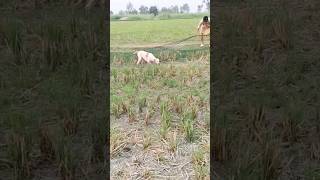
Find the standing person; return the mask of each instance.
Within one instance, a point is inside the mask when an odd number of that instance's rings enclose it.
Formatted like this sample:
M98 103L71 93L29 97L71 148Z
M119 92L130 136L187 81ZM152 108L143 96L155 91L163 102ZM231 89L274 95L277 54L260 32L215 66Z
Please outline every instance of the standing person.
M198 28L197 28L201 38L201 45L199 46L203 47L204 45L204 44L203 40L205 35L209 35L210 33L210 18L207 17L209 16L204 16L202 20L200 22L198 26Z

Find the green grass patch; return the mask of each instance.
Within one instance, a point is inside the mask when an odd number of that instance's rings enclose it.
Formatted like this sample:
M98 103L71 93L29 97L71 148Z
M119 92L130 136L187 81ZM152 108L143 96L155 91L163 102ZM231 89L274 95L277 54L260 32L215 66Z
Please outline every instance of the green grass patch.
M110 27L110 43L111 47L116 45L129 44L133 46L151 43L157 43L170 42L173 40L179 40L197 34L197 26L199 22L199 18L194 18L192 19L174 19L164 20L134 21L127 21L111 22Z

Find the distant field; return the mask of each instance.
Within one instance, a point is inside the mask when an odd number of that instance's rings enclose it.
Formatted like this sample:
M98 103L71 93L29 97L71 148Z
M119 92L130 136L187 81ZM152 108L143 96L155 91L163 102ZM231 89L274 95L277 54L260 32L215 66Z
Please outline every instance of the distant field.
M111 22L111 27L110 25L111 30L110 43L111 47L120 45L129 44L133 46L154 43L159 43L170 42L188 37L197 34L197 26L199 22L200 18L195 18L191 19L180 19L160 20L138 21L125 21ZM196 39L191 39L194 40L200 40Z
M144 15L138 14L140 15L127 15L129 16L123 15L112 15L110 18L111 21L117 21L121 19L123 17L128 17L128 21L146 20L156 20L173 19L185 19L200 18L206 15L208 15L208 13L187 14L171 14L163 13L165 14L160 14L156 16L148 14Z

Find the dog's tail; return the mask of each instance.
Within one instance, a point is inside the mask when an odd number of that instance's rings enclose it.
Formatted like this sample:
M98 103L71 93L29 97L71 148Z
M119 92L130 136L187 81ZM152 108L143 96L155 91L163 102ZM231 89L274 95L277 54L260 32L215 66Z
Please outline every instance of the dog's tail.
M137 54L138 51L134 51L133 54Z

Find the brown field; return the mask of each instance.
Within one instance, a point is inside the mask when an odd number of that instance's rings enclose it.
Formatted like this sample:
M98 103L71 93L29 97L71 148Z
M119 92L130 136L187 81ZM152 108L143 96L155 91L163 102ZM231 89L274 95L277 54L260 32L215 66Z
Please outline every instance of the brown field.
M320 178L320 153L319 102L319 56L320 38L319 34L320 20L319 1L289 1L285 0L259 1L230 1L218 1L212 4L213 11L214 33L216 48L212 50L212 57L215 62L211 69L213 84L213 107L214 115L211 122L212 144L213 159L212 164L216 175L224 179L261 179L266 180L281 179L303 179L312 180Z

